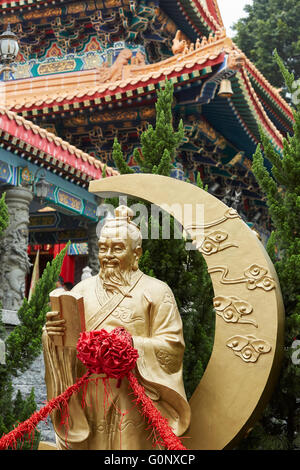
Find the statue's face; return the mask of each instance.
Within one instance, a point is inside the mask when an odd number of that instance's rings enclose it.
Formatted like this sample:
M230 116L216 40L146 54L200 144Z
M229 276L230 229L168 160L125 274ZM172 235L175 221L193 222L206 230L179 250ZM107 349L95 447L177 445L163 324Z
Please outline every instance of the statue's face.
M129 237L126 229L110 227L103 227L99 241L99 258L101 269L111 269L118 268L122 271L132 269L137 255L136 250L132 248L132 241Z

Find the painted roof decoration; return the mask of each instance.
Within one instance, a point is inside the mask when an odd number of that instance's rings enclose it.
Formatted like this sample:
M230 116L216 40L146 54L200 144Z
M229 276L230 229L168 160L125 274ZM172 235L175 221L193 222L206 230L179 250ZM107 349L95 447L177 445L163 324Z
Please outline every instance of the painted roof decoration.
M231 106L233 112L238 115L242 126L246 127L249 135L257 142L259 138L258 128L261 123L279 152L282 148L283 136L275 124L276 118L287 131L291 129L293 116L290 108L280 95L226 35L225 29L219 29L214 36L198 38L195 43L186 40L179 30L176 34L172 46L173 56L157 63L147 65L144 55L140 52L133 57L132 51L126 48L121 50L114 63L109 67L105 64L99 67L80 72L65 73L48 77L39 77L6 82L4 91L6 108L19 113L26 117L68 112L114 103L122 104L131 97L135 96L141 98L152 93L157 85L164 81L166 77L172 80L176 88L207 79L206 69L223 64L225 72L232 71L237 88L237 92L232 99ZM261 88L267 95L264 108L259 95ZM244 109L244 117L239 108L240 101ZM203 105L209 102L214 95L204 101ZM224 77L221 73L215 85ZM267 111L272 107L272 115Z
M217 0L52 0L0 0L0 30L9 23L20 42L20 54L10 81L0 83L0 97L3 103L0 112L0 141L23 157L34 159L51 171L57 171L84 187L91 178L101 177L104 163L108 165L107 176L117 174L112 168L111 151L114 138L118 137L130 164L138 170L132 157L133 149L139 144L141 132L155 119L156 92L167 78L174 83L174 120L184 117L186 136L173 172L174 177L188 177L202 165L209 166L212 177L232 178L234 164L243 172L235 175L247 196L259 199L258 190L246 182L251 165L251 158L260 139L259 126L263 128L278 153L282 152L283 138L292 132L293 111L277 91L226 34ZM234 94L230 97L220 97L218 91L223 80L229 80Z
M64 141L59 137L36 125L13 112L0 107L0 140L4 147L30 161L30 160L51 171L57 172L58 167L62 176L84 187L87 186L90 180L102 178L104 164L98 160ZM106 171L107 176L111 176L120 174L115 170L108 167Z
M13 82L7 82L5 85L6 107L16 111L30 111L34 109L46 108L79 102L89 101L110 96L117 96L130 90L146 87L150 84L159 83L167 78L179 77L184 81L191 79L184 74L198 71L215 64L224 62L224 53L232 52L231 41L228 37L215 40L212 36L210 43L205 38L201 41L189 44L177 51L175 46L176 55L155 64L146 64L143 55L133 63L129 63L133 53L128 49L123 49L112 66L108 68L104 66L80 73L80 77L74 73L62 75L53 79L45 77L28 81L26 79ZM144 89L137 93L145 93Z

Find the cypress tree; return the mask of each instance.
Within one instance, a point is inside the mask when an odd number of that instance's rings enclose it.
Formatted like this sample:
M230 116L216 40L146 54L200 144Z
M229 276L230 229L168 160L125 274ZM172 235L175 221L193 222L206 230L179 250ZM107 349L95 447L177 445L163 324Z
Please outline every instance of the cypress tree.
M284 86L284 81L276 66L276 61L272 54L276 46L285 66L294 73L298 79L300 75L300 46L299 42L300 28L299 18L300 16L300 4L298 0L287 0L283 3L279 0L253 0L245 5L244 10L245 14L232 26L236 34L233 40L252 62L256 65L259 70L269 81L273 86L278 87Z
M284 354L280 378L272 398L260 421L255 427L246 440L241 443L241 448L262 449L293 449L300 446L299 424L300 418L300 366L292 360L294 351L293 346L295 340L300 333L300 106L298 103L293 111L294 117L293 135L284 140L283 153L282 157L276 152L266 136L261 131L261 143L258 147L253 158L253 172L265 196L274 229L268 242L267 249L270 256L273 261L278 275L282 293L286 316ZM276 60L291 94L297 93L294 77L286 68L275 50ZM264 164L264 158L268 159L272 165L271 175L267 170ZM300 91L298 85L298 97Z
M151 173L169 176L176 153L177 148L182 142L184 135L183 123L181 119L177 131L174 130L172 122L172 111L173 93L174 89L173 85L170 81L166 80L163 88L157 92L157 101L155 105L156 111L156 124L154 129L151 123L141 136L141 148L135 148L133 155L142 173Z
M170 240L163 239L161 220L159 224L159 240L151 239L151 226L159 222L151 217L148 223L148 239L143 239L143 254L140 260L140 269L147 274L155 277L167 283L173 292L183 321L183 327L186 346L184 358L184 377L185 389L189 399L198 384L204 371L212 350L214 331L213 288L203 256L196 250L186 251L186 240L182 237L175 239L174 235L178 229L178 224L171 217ZM149 173L169 176L175 160L178 147L182 143L184 135L183 124L181 120L176 131L174 128L172 116L173 84L166 79L165 85L158 93L156 105L156 119L155 128L151 125L141 134L140 147L135 149L133 155L142 173ZM132 173L133 171L126 162L119 142L115 138L112 155L116 166L121 174ZM145 205L145 201L129 200L128 205L139 202ZM202 181L198 178L198 185L202 187ZM149 215L150 211L150 204L146 204ZM117 201L109 200L115 205Z
M6 340L6 367L15 375L19 372L24 372L33 361L41 353L41 343L42 329L45 322L46 314L49 310L49 293L55 289L55 285L60 273L63 260L69 244L67 244L65 248L53 259L51 263L48 262L41 277L37 283L30 301L25 298L18 312L18 317L21 323L15 327Z

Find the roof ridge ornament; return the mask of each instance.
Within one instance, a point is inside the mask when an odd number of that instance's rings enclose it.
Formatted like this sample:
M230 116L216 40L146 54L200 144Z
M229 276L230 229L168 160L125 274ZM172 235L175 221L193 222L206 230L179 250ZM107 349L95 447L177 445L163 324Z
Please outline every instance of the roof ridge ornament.
M181 30L177 30L176 34L173 40L172 51L174 55L181 54L186 54L197 51L207 46L210 46L214 44L219 45L222 41L226 40L228 46L232 46L232 42L230 38L227 37L226 30L223 26L213 33L210 33L207 38L204 34L200 39L199 36L194 44L183 34Z

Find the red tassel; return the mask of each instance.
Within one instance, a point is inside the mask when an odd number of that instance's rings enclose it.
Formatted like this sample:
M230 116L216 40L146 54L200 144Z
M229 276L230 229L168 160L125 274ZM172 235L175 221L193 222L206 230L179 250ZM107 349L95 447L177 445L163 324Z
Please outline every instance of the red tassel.
M16 450L18 440L22 439L26 434L30 435L34 431L36 427L39 422L46 419L54 409L59 409L61 405L65 405L73 394L78 392L82 386L89 378L90 372L88 371L84 376L77 380L77 382L57 397L49 401L44 407L37 411L28 419L19 425L14 429L7 434L1 437L0 442L0 450L9 449L7 448L11 447Z
M100 374L105 372L106 376L101 379L105 390L103 407L105 411L106 399L108 400L107 383L108 378L118 378L117 387L120 387L122 378L127 377L136 399L136 403L141 406L142 413L148 420L153 429L158 431L164 446L169 450L186 450L179 438L175 435L170 427L167 419L163 417L146 394L144 389L131 371L135 367L138 356L137 350L132 347L131 335L123 328L115 328L110 334L104 330L81 333L77 346L77 357L88 367L88 372L73 385L57 397L51 400L40 410L36 412L27 420L20 424L13 430L0 438L0 450L6 449L10 447L16 449L18 441L22 439L25 435L32 436L38 423L47 418L54 409L61 409L62 413L61 423L66 426L66 446L67 442L68 420L69 416L68 407L68 402L71 396L83 387L82 407L86 404L85 399L89 377L93 373ZM124 412L118 410L122 416L121 422L128 411Z
M167 419L163 417L159 411L156 408L151 400L146 394L143 386L141 386L136 378L131 371L127 376L131 387L136 398L136 403L141 405L143 415L147 418L150 424L158 431L167 450L187 450L182 444L179 438L175 435L170 427Z

